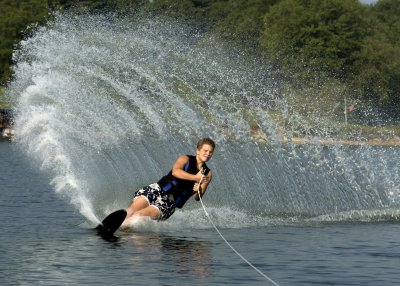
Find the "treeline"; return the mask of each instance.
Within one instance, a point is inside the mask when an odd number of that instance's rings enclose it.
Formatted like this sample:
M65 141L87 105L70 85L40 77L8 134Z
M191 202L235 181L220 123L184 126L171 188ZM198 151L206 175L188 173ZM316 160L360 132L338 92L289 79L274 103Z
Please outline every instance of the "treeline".
M1 0L0 3L0 84L4 84L7 79L11 76L11 72L10 68L11 64L12 51L16 44L22 39L24 35L28 33L28 26L35 23L40 24L45 24L49 7L47 1L39 0L13 1L15 0Z
M358 0L155 0L151 1L137 0L95 0L89 1L67 0L42 0L8 1L2 0L0 4L0 79L3 84L11 75L10 69L12 49L29 30L24 29L31 23L44 24L49 17L49 10L72 9L78 12L93 12L115 11L126 14L152 13L173 18L190 24L226 41L240 46L248 52L260 57L270 66L279 72L279 78L300 90L304 88L322 89L327 86L340 86L339 90L354 100L379 108L392 118L400 119L400 0L380 0L374 5L361 4ZM321 93L315 94L320 97Z

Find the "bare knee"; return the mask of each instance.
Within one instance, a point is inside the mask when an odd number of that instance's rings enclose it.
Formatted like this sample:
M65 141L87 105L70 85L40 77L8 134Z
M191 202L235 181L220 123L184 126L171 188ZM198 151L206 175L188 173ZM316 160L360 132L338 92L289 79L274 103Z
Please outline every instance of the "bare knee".
M160 210L155 206L151 205L143 209L136 211L131 215L126 217L126 218L121 226L122 229L127 229L131 227L133 223L135 223L139 218L144 217L148 217L154 220L158 220L160 218L161 214Z
M143 196L139 196L134 199L130 206L126 209L127 213L127 217L131 216L140 211L148 207L150 204L147 198Z
M139 211L135 212L135 216L145 216L149 217L154 220L158 220L160 218L161 214L160 210L156 206L152 205L149 205L149 206Z

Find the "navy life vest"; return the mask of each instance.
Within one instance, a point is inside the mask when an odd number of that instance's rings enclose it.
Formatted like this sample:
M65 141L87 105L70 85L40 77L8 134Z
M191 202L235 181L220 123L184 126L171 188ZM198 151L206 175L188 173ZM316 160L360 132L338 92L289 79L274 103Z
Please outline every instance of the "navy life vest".
M193 181L179 179L173 176L171 170L168 174L159 180L158 183L161 188L163 193L172 193L174 198L176 207L181 209L187 201L194 193L193 189L195 182ZM201 171L197 169L197 165L196 156L188 155L189 161L185 165L183 169L184 171L194 175ZM203 167L207 170L209 170L204 162Z

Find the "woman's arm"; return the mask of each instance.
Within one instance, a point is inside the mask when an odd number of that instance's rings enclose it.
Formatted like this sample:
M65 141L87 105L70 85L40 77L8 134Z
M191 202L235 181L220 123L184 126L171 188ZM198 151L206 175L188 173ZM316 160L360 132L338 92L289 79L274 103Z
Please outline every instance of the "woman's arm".
M183 170L185 165L189 162L189 157L186 155L180 155L174 164L172 168L172 175L177 178L180 179L192 181L196 181L195 182L193 190L195 194L195 198L198 202L199 196L197 191L199 187L199 183L200 181L200 189L201 197L203 196L212 178L212 172L210 171L207 175L203 175L200 170L197 174L194 175L187 172Z
M204 176L202 181L200 184L200 196L203 197L206 191L208 186L212 179L212 173L211 171L206 175ZM194 186L195 198L196 201L199 201L200 199L198 192L199 184L197 181Z
M180 155L174 164L172 168L172 175L177 178L180 179L198 182L200 181L202 175L201 172L200 172L195 175L189 173L183 170L185 165L185 164L189 162L189 157L186 155Z

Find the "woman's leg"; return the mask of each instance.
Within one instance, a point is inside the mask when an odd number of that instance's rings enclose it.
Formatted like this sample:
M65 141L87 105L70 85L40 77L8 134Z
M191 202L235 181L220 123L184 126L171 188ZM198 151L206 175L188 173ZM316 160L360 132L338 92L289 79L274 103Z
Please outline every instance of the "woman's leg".
M127 209L127 216L122 225L121 226L122 228L129 227L130 223L134 221L136 219L141 216L147 216L154 220L158 220L159 219L161 214L159 209L155 206L154 205L150 205L146 197L142 196L138 197L137 197Z
M139 211L149 206L150 204L148 200L145 196L139 196L134 199L130 206L126 209L127 213L127 218L131 216L138 211Z
M161 214L159 209L155 206L153 204L134 213L130 218L134 219L135 218L141 216L147 216L154 220L158 220L159 219Z

